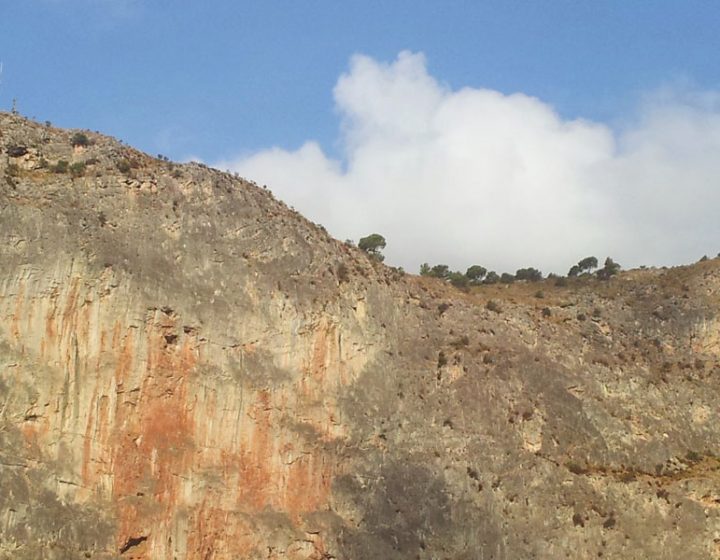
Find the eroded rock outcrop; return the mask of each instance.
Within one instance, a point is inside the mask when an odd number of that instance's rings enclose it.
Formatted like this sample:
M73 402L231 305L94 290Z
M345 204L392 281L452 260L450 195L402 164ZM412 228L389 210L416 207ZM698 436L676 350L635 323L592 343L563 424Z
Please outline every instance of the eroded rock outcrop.
M285 558L289 559L442 558L720 558L718 299L720 265L716 259L683 269L634 271L607 282L578 280L565 287L543 285L543 298L532 297L538 286L484 287L466 294L430 279L411 277L372 262L361 252L337 241L252 183L197 165L177 165L157 160L90 132L90 145L72 147L70 134L2 113L0 127L0 558ZM68 173L58 172L58 161L68 161Z

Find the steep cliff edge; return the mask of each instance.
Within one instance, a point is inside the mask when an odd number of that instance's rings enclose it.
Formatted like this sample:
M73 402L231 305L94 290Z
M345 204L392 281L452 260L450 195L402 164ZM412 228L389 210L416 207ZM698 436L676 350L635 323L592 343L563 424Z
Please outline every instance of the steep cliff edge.
M720 260L669 270L632 271L607 282L584 280L568 284L478 288L467 294L430 279L407 276L372 262L361 252L335 240L257 186L200 165L178 165L152 158L101 135L86 133L87 140L10 115L0 116L0 558L335 559L720 558L720 362Z

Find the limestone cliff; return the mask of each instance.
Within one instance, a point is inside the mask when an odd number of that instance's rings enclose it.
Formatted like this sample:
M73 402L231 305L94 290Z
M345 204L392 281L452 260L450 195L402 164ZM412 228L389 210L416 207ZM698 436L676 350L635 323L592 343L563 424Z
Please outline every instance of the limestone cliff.
M633 271L606 282L584 279L558 287L549 282L508 287L482 286L466 294L434 280L409 276L371 261L365 254L334 239L255 185L200 165L178 165L152 158L98 134L85 133L88 140L11 115L0 113L0 558L273 559L389 559L720 558L720 364L720 263L717 259L678 269Z

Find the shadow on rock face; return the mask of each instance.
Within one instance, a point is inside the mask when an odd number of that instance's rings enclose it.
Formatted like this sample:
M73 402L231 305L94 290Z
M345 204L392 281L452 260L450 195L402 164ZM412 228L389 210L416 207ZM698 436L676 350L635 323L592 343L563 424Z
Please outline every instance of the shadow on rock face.
M392 559L449 557L456 558L477 558L481 550L491 551L486 557L500 558L501 545L498 532L487 512L466 502L453 500L442 476L421 465L396 460L387 462L371 474L346 475L337 479L334 486L335 506L354 513L343 517L356 520L356 527L346 527L339 536L338 543L343 558L353 559L374 558Z

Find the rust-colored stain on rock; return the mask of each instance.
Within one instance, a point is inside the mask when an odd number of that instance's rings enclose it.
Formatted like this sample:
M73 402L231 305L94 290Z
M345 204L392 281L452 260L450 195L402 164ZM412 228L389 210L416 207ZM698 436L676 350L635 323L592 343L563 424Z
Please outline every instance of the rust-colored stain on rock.
M268 511L285 511L293 523L300 524L304 513L326 508L336 460L320 447L305 448L282 418L289 403L299 398L324 403L326 384L339 382L327 377L336 335L324 326L309 340L307 364L292 383L276 390L240 387L236 417L230 425L221 417L228 412L219 409L217 389L201 394L189 388L201 383L204 372L203 347L193 329L185 333L177 320L155 310L147 313L141 324L130 324L116 313L95 313L92 308L98 298L97 288L83 284L78 276L54 283L53 298L27 298L22 288L14 300L11 330L14 339L36 340L35 353L50 366L59 365L54 398L61 415L23 424L22 431L29 444L40 445L44 439L80 432L76 453L79 481L78 500L105 499L115 504L117 523L114 541L118 551L129 545L124 558L172 558L181 552L188 558L239 558L260 545L248 516ZM331 439L335 415L333 402L328 400L317 413L305 420L322 438ZM218 473L217 504L197 496L203 473ZM30 317L42 317L41 336L32 336L36 325ZM113 299L104 294L102 303L112 310ZM77 385L76 376L83 374L83 385ZM237 432L237 437L228 441L229 431ZM299 551L294 557L311 557Z

